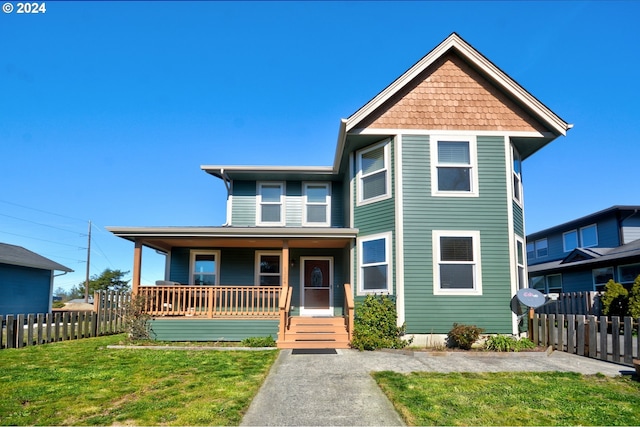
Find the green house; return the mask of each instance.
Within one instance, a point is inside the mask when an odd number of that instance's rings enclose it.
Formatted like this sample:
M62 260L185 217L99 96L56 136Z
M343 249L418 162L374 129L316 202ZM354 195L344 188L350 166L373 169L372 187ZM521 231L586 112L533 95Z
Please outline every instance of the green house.
M108 227L112 233L135 243L133 290L145 298L146 309L154 316L151 327L158 340L232 340L269 334L277 338L279 347L348 347L352 329L354 305L367 294L390 294L396 302L399 320L418 343L447 334L454 322L479 325L489 333L517 333L517 318L509 306L518 289L527 286L521 162L572 127L466 42L455 32L348 118L340 120L334 162L326 167L204 165L201 170L220 180L227 190L227 223L217 227ZM143 245L167 253L166 275L153 286L140 286L140 268Z

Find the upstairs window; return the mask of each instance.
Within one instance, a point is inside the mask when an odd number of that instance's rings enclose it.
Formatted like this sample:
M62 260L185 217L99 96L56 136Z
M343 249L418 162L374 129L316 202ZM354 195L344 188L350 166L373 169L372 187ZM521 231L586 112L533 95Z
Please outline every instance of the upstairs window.
M273 226L284 225L284 183L279 183L266 182L264 183L258 183L257 208L257 224L260 225L274 225Z
M598 242L597 233L597 224L594 224L581 228L580 231L581 247L592 247L597 246Z
M517 275L517 289L521 289L526 287L527 283L525 275L525 270L524 249L523 240L516 236L516 241Z
M303 211L303 225L308 226L330 226L330 183L305 183L303 187L304 192L303 197L304 208Z
M522 186L521 157L519 153L515 147L512 147L513 167L513 199L517 202L521 204L522 202Z
M363 204L385 199L391 197L390 188L390 173L389 169L390 159L390 152L389 143L388 141L357 152L358 184L358 203Z
M433 161L432 172L433 179L432 192L434 196L477 196L477 177L475 159L476 146L475 139L434 137L434 142L432 145L432 157Z
M548 254L548 243L546 237L545 239L541 239L534 242L528 242L526 246L527 254L527 258L530 259L546 257Z
M465 295L482 295L482 289L480 255L480 233L476 231L437 231L433 230L434 254L434 294Z
M567 232L563 233L563 247L564 252L569 252L573 250L578 247L578 234L576 230L574 230Z
M281 253L277 252L256 252L256 283L261 286L281 286Z

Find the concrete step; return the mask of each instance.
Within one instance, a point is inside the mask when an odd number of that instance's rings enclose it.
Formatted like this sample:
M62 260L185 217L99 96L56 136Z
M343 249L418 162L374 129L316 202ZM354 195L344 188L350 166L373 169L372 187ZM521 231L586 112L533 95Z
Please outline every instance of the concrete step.
M292 341L278 342L278 348L285 349L346 349L350 348L348 341L309 341L303 340L301 341Z

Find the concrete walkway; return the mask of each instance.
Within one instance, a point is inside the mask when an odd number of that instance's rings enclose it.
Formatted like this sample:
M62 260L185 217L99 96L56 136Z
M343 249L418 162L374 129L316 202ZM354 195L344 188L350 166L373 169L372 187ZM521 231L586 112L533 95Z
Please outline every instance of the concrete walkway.
M610 376L632 373L633 368L560 352L490 353L446 352L438 353L403 351L389 351L361 352L354 350L332 350L330 354L315 354L311 351L282 350L260 391L251 404L241 424L246 426L257 425L305 426L334 425L368 426L379 425L397 426L405 424L371 377L369 372L388 370L405 373L415 371L450 372L559 371L571 371L586 374L600 373Z

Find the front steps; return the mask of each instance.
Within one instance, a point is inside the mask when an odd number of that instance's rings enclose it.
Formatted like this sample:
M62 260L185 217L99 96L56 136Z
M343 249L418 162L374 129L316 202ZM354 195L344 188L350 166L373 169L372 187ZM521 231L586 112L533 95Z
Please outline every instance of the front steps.
M289 323L285 329L284 337L280 336L278 338L277 347L283 349L327 349L350 348L349 344L349 340L344 317L304 317L297 316L289 318Z

